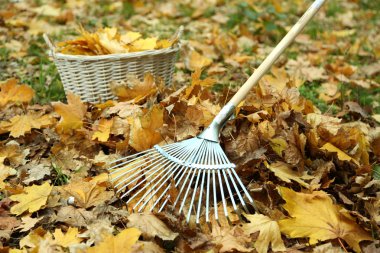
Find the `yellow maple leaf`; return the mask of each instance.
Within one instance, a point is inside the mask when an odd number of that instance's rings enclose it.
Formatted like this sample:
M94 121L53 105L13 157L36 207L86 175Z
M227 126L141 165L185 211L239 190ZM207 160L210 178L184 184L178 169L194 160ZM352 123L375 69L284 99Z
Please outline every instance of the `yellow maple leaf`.
M100 30L96 33L99 39L99 42L102 47L110 54L120 53L124 53L128 52L128 48L125 48L119 41L116 37L117 33L117 28L105 28Z
M87 106L81 102L80 97L70 92L67 95L68 104L64 104L61 102L52 102L55 111L62 117L56 127L57 131L60 133L68 133L75 129L80 129L83 125L83 119L87 110Z
M77 244L81 242L83 240L77 236L79 233L78 228L69 227L66 233L64 234L61 229L55 229L54 234L53 232L54 239L54 243L60 246L64 247L68 247L71 245Z
M10 199L14 201L18 201L19 203L11 207L11 214L19 215L27 211L30 213L40 210L46 203L51 191L53 187L47 181L42 185L33 185L29 187L25 187L24 190L25 193L18 194L10 196Z
M32 128L37 129L51 125L54 122L53 117L52 119L50 115L42 115L35 113L31 113L29 114L21 115L17 115L12 118L8 121L6 121L0 122L0 133L3 133L10 132L10 136L14 137L16 138L24 135L31 132Z
M140 116L136 117L137 116L129 117L128 119L130 123L130 135L129 144L137 151L142 151L147 149L160 142L162 139L161 135L158 130L163 124L163 109L158 106L154 106L153 108L149 110L144 114Z
M209 58L198 53L197 51L193 50L189 53L189 54L185 60L185 64L188 69L193 71L197 69L198 68L203 68L208 66L212 64L212 60Z
M92 137L92 140L99 139L97 140L101 142L105 142L109 139L111 128L113 124L113 118L108 120L103 118L99 120L98 129L99 130L95 131Z
M17 80L13 78L12 78L3 83L0 84L0 107L1 107L9 103L29 103L32 99L34 95L34 91L30 86L26 85L17 85Z
M139 39L133 42L130 47L132 52L133 51L135 52L137 51L152 50L156 48L157 40L157 38L147 38L145 39Z
M337 205L334 205L330 197L324 191L315 191L310 194L302 193L298 193L285 187L279 187L280 194L287 203L283 206L292 218L283 219L279 221L280 230L288 236L292 238L309 237L309 244L315 244L319 241L340 238L346 241L356 252L360 252L359 242L363 240L372 240L372 238L368 232L362 229L346 211L345 209Z
M158 49L162 49L171 47L173 45L173 41L172 41L165 39L163 40L161 40L157 41L156 48Z
M120 36L120 41L125 44L129 44L129 43L133 42L138 39L142 36L139 32L130 32L132 31L128 32L127 33Z
M73 196L75 200L75 205L80 207L87 208L103 203L111 198L115 194L110 191L106 191L106 187L96 183L97 182L76 181L69 184L63 187L63 191L64 190L68 196Z
M102 242L95 246L87 249L83 252L90 253L96 253L100 252L105 253L116 253L127 252L125 253L131 252L132 248L133 245L137 242L139 237L142 233L136 228L129 228L122 231L117 235L116 236L110 235L104 238Z
M255 214L253 215L243 215L251 222L249 223L243 224L242 228L245 233L249 235L260 231L259 236L255 243L255 247L258 253L264 253L268 252L268 248L271 243L272 251L276 252L277 251L285 251L286 249L283 240L281 239L281 235L279 226L277 222L266 216L261 214Z

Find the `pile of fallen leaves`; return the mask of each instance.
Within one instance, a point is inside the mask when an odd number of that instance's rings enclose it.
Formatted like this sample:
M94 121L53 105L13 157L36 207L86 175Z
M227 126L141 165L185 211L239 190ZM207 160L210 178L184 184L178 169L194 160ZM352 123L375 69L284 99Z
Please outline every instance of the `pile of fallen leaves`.
M161 49L171 47L176 40L169 40L165 39L159 40L155 37L151 38L142 38L142 34L138 32L134 32L130 31L122 34L119 33L117 28L114 27L110 28L101 28L93 33L88 32L82 27L80 27L81 36L73 40L56 43L58 47L57 49L60 53L75 55L101 55L123 53L134 52L157 49Z
M216 81L209 77L201 79L201 69L192 74L191 85L175 91L156 85L149 74L140 82L134 80L128 86L137 99L125 97L123 102L109 101L102 104L86 104L73 94L67 94L67 104L56 102L44 106L29 104L35 92L29 87L11 79L1 84L0 89L0 136L1 140L0 159L1 163L0 186L1 195L0 208L0 236L4 248L14 252L31 250L36 251L121 252L161 252L173 250L182 252L211 250L215 252L288 251L313 250L317 252L344 249L359 252L363 249L373 251L378 243L380 215L379 182L372 178L372 167L380 154L380 129L371 118L364 119L368 122L345 122L341 119L321 114L311 102L301 97L297 88L301 80L289 78L283 69L274 69L273 75L267 75L238 108L236 118L228 122L221 135L221 142L228 156L237 166L237 172L254 198L261 214L242 214L243 223L230 206L231 222L221 219L218 224L212 217L208 225L203 220L200 227L186 223L182 214L169 212L136 214L115 197L112 188L107 181L106 163L123 156L147 149L156 144L166 144L195 136L208 125L234 91L229 89L214 93L211 88Z
M86 1L78 0L56 1L25 1L7 2L0 15L0 83L0 251L21 252L245 252L378 252L380 233L380 188L379 177L380 149L379 78L380 36L379 15L373 1L329 0L261 82L237 108L235 118L227 123L221 135L221 143L228 156L237 166L237 173L257 203L260 214L241 214L242 223L229 205L230 222L220 219L219 224L210 216L210 225L203 220L198 228L192 219L188 226L182 215L169 210L159 213L131 214L131 208L115 197L107 175L107 162L144 150L155 144L167 144L195 136L207 126L222 107L259 64L308 6L310 1L241 0L127 1ZM120 100L97 104L84 103L74 94L67 94L67 103L55 102L41 105L42 101L51 101L59 83L54 64L47 58L46 45L40 35L48 31L53 38L70 38L75 35L78 22L87 27L80 39L61 45L61 53L102 54L132 51L146 47L152 49L170 46L165 39L161 46L156 38L170 38L181 24L185 26L181 52L173 78L178 90L164 87L148 74L142 80L127 76L125 82L111 84ZM137 33L125 32L135 30L153 37L145 39ZM90 33L94 27L106 26L121 28L106 28ZM19 84L15 77L32 86ZM302 97L299 91L307 95L313 102Z

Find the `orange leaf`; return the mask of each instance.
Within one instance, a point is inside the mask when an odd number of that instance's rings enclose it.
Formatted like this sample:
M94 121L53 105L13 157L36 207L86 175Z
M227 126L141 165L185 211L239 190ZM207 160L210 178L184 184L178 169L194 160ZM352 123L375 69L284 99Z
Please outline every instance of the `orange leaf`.
M142 82L135 76L130 76L124 81L117 83L111 83L111 88L115 95L119 97L121 101L130 101L133 103L137 104L141 102L146 98L156 93L157 91L157 86L154 79L153 75L149 73L146 73Z
M61 119L56 128L58 133L68 133L75 129L80 129L83 125L83 119L87 110L87 106L82 103L79 96L73 94L69 92L67 95L68 104L64 104L61 102L53 102L52 104L55 110L61 117Z
M137 151L142 151L147 149L158 143L162 140L161 135L158 130L163 124L163 109L155 105L152 109L145 114L138 117L130 117L129 119L131 127L129 144Z

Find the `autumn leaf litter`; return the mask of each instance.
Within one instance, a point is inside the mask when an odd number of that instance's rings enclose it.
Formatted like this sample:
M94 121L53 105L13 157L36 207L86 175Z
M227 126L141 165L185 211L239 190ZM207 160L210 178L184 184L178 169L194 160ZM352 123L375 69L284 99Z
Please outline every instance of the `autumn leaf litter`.
M237 108L235 118L227 123L221 134L221 143L227 155L237 166L237 172L256 201L261 214L242 214L245 222L241 222L230 206L231 224L222 219L217 223L212 216L209 225L203 220L198 228L193 222L186 224L183 215L169 212L135 214L116 197L108 181L106 163L126 155L145 150L155 144L166 144L196 136L209 123L247 77L245 70L249 70L266 55L270 48L261 45L265 35L256 36L242 23L234 34L225 32L221 27L228 12L222 4L211 17L205 17L209 2L204 1L196 7L191 17L180 17L176 14L181 6L171 2L135 6L136 15L127 22L129 29L133 23L137 29L147 21L143 14L150 12L156 15L152 20L182 18L187 25L186 29L196 37L185 40L175 76L175 86L167 87L147 73L141 81L134 77L126 77L126 83L112 83L112 89L120 99L100 104L85 103L73 94L67 93L67 102L54 102L43 105L31 103L36 91L14 79L3 80L0 85L0 235L2 247L11 252L45 252L163 252L167 251L186 252L258 252L337 251L374 252L379 242L380 207L379 192L380 185L373 172L380 155L380 130L377 115L351 101L337 114L323 113L309 100L300 95L300 88L304 82L321 81L320 98L332 105L346 94L337 88L339 81L370 89L376 86L375 76L379 68L373 63L359 70L340 57L336 57L333 62L321 65L322 60L334 51L334 40L340 47L355 28L349 20L350 4L346 17L339 20L344 29L325 34L320 40L314 40L305 34L296 39L302 51L295 59L282 59ZM103 29L98 35L99 48L106 53L136 50L148 41L132 44L142 38L140 34L125 33L112 29ZM33 8L18 15L1 12L1 19L5 21L5 28L19 29L19 21L42 12L54 19L63 19L67 26L71 25L69 11L77 12L72 6L63 11L53 6L45 5L44 9ZM44 28L44 18L24 25L30 34L39 34ZM370 57L362 45L356 43L347 51L350 56ZM286 7L276 4L278 11L286 12ZM254 49L254 54L243 51L248 46ZM378 58L379 50L374 44L373 53ZM66 43L64 50L70 52L79 48L69 48ZM371 33L368 42L379 36ZM260 21L254 29L264 29ZM329 46L321 45L323 39L329 41ZM323 10L317 22L326 14ZM83 36L93 36L82 31ZM13 57L23 57L13 52ZM20 4L17 8L26 9Z

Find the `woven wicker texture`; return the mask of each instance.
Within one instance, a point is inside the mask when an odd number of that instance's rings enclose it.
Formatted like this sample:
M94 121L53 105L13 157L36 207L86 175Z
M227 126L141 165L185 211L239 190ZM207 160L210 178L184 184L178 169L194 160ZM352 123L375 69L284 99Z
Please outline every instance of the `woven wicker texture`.
M47 36L43 36L50 49L50 55L53 59L60 75L64 87L65 93L70 91L80 96L83 101L95 103L103 102L110 99L115 99L115 95L111 91L110 86L111 82L125 81L128 75L132 74L138 76L142 81L145 73L149 72L153 74L155 78L159 78L164 81L166 85L171 85L175 61L180 47L179 42L170 48L155 50L150 50L138 52L121 54L115 54L95 56L88 56L68 55L55 52L55 48Z

